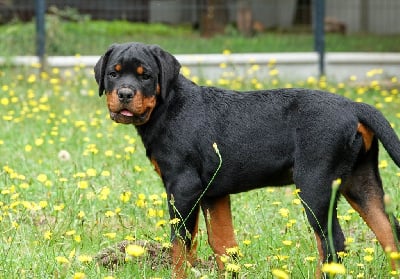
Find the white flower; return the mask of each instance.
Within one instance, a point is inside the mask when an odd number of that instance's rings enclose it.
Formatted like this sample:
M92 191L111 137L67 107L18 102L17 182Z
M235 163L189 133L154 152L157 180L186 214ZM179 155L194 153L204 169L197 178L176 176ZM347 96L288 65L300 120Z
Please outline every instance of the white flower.
M71 156L69 152L65 150L61 150L58 154L58 158L62 161L69 161L71 158Z

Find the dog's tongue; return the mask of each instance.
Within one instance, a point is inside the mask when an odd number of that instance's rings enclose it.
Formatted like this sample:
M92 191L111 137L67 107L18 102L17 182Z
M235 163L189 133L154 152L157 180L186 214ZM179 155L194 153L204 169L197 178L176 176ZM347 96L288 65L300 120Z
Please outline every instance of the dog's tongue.
M125 116L133 116L133 113L128 110L123 110L119 113Z

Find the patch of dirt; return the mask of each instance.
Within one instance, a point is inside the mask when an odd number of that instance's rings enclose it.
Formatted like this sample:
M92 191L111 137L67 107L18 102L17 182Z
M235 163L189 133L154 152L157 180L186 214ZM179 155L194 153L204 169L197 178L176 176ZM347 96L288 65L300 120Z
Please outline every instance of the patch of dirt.
M137 264L143 264L150 265L151 269L155 270L162 268L170 268L171 262L170 249L162 246L160 243L153 241L139 240L133 241L129 241L125 240L112 246L106 248L101 251L95 256L95 260L102 266L112 269L125 264L126 252L126 247L129 245L138 245L146 249L146 256L138 258ZM206 260L197 259L193 265L197 269L205 269L210 270L216 268L215 259L211 256Z

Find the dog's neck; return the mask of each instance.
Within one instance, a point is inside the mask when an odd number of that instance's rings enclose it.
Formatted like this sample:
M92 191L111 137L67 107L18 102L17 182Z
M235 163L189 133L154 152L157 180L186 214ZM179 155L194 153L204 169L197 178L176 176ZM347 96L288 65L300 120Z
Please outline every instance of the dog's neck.
M165 123L179 122L183 116L194 109L192 107L195 99L201 98L200 87L182 75L180 74L170 88L164 99L160 96L158 96L157 103L152 113L148 122L142 125L135 126L147 151L147 156L150 157L151 155L153 145L160 145L163 140L160 136L160 134L166 135L171 132L165 131L166 127L174 126ZM179 123L175 124L179 126Z

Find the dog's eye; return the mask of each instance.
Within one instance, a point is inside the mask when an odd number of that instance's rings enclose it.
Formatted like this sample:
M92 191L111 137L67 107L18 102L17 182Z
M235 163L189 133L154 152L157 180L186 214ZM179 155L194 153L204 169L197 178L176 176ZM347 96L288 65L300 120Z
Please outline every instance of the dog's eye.
M152 77L148 74L143 74L142 77L143 80L148 80Z
M109 76L113 78L117 77L117 73L113 71L109 73Z

